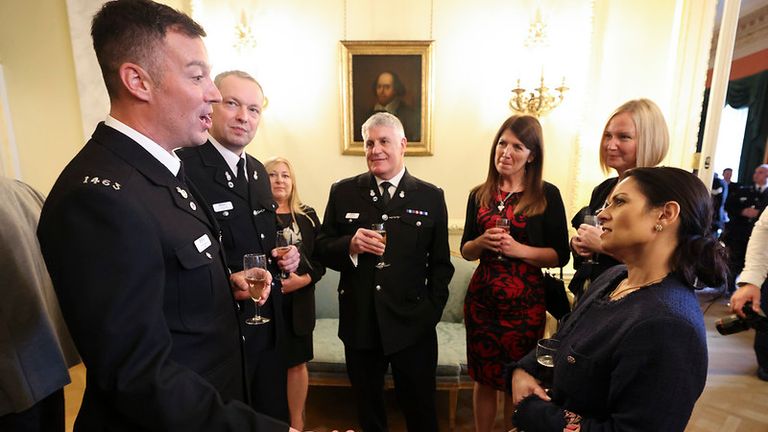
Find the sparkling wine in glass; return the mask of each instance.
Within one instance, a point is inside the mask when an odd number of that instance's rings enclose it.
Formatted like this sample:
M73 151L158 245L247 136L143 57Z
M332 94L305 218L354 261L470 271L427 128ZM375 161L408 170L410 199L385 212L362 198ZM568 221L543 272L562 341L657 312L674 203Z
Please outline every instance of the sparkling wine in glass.
M542 383L542 386L546 389L551 389L553 384L553 377L556 353L559 347L560 341L556 339L545 338L538 341L536 351L536 357L538 365L538 376Z
M502 218L497 219L495 223L495 227L497 228L501 228L509 233L510 226L510 222L509 219L501 217ZM505 258L500 252L498 256L495 258L498 260L504 260Z
M589 214L584 216L583 223L584 224L596 227L598 227L601 225L599 219L597 215L591 215ZM592 264L598 264L597 255L596 253L593 253L583 261L583 263Z
M277 233L276 242L277 258L280 259L290 250L290 245L293 244L292 237L293 239L293 231L287 228L286 229L278 230ZM284 271L281 271L280 276L283 280L289 277L288 273Z
M382 241L386 249L387 235L384 223L375 223L371 225L371 230L376 232L381 235L383 239ZM376 269L382 269L391 265L385 262L384 263L383 255L378 258L378 262L376 265Z
M265 255L261 254L246 254L243 258L243 267L245 274L246 281L249 287L249 293L255 305L255 314L253 317L246 319L245 323L249 325L259 325L267 323L271 319L260 316L260 308L258 303L261 299L267 283L267 260Z

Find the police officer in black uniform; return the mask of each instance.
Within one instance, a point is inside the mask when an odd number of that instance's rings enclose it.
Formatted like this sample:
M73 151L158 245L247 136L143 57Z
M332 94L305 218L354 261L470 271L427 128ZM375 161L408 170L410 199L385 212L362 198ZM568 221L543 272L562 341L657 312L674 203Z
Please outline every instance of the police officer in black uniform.
M59 177L43 209L38 234L41 246L65 319L87 370L87 385L74 430L155 431L288 431L288 425L255 412L246 403L244 360L238 316L220 244L219 229L193 185L187 181L172 150L176 147L201 145L206 139L212 105L220 100L220 94L211 81L202 28L190 18L166 6L145 0L107 2L94 18L92 28L94 46L111 101L110 114Z
M214 82L222 94L222 102L214 106L209 140L203 146L181 149L176 152L182 160L187 174L202 193L221 227L228 266L233 272L242 270L244 253L274 254L277 228L276 204L272 196L269 177L263 165L244 151L256 133L264 105L264 94L258 82L247 73L240 71L229 71L217 75ZM287 368L278 347L284 327L282 312L282 297L279 278L274 278L272 293L265 305L260 308L260 314L270 321L261 325L246 325L245 330L249 382L251 386L252 406L258 411L288 422L289 418L287 400ZM282 269L289 272L295 271L298 265L299 255L295 245L282 259L283 268L279 267L277 258L269 257L269 268L273 275L278 275ZM244 302L243 319L254 315L254 303L250 301Z
M360 425L365 432L388 430L383 397L384 374L391 365L398 402L403 411L409 431L438 431L435 404L435 380L437 356L436 326L448 297L448 284L453 274L448 243L447 212L442 190L410 175L404 166L403 159L407 143L401 122L391 113L376 113L362 125L368 172L333 184L315 251L325 265L341 272L338 290L340 311L339 336L344 343L347 370L356 399ZM386 231L386 245L381 234L369 229L373 223L383 223Z
M729 250L729 264L730 276L727 288L730 293L736 289L735 279L743 269L748 241L755 223L768 204L768 164L762 164L755 169L751 183L741 182L734 189L732 183L725 204L725 209L728 214L729 220L724 229L721 239Z

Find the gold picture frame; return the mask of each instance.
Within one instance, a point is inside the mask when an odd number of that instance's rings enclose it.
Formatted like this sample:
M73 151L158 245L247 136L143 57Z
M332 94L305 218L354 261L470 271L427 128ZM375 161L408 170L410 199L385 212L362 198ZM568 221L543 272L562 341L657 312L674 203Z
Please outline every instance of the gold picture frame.
M342 155L364 155L364 147L360 129L364 121L374 112L386 109L400 118L405 130L407 141L406 154L410 156L431 156L433 152L431 135L432 111L432 41L340 41L342 62L341 81L342 130L343 136ZM377 90L377 82L388 84L389 90ZM379 85L379 89L387 87Z

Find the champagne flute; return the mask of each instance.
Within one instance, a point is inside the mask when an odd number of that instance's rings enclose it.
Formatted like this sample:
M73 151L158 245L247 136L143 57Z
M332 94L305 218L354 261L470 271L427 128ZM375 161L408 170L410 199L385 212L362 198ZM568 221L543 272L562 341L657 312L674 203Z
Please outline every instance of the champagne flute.
M496 220L495 225L496 228L500 228L504 229L508 234L510 227L510 223L509 219L502 217L500 217L500 218ZM495 258L498 260L504 260L506 259L501 252L500 252L498 256Z
M290 250L290 246L292 242L293 233L291 229L285 228L287 229L278 230L277 233L276 242L277 258L280 259ZM280 275L281 279L287 279L290 275L286 272L281 270Z
M585 215L582 223L590 226L599 227L601 224L597 215L586 214L588 215ZM597 254L593 253L583 261L583 263L590 264L598 264Z
M371 225L371 230L376 232L381 235L383 239L382 241L386 249L387 235L384 223L375 223ZM378 262L376 265L376 269L382 269L391 265L383 261L383 255L378 257Z
M249 293L255 305L255 314L253 317L246 319L245 323L249 325L259 325L267 323L271 319L260 316L259 302L261 299L267 283L267 260L265 255L261 254L246 254L243 258L243 267L245 274L246 281L249 287Z
M536 357L538 365L538 374L544 388L550 390L553 384L553 377L555 361L555 357L560 344L560 340L548 338L543 338L538 341L536 349Z

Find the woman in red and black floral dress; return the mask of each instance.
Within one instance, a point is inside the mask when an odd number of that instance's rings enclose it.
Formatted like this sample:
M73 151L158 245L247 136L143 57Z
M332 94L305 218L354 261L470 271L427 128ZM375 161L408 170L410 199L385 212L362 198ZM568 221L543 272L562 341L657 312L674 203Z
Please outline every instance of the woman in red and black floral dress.
M476 431L481 432L491 431L496 417L497 392L504 390L504 365L521 358L536 346L537 340L542 337L545 323L544 289L541 268L563 266L569 261L568 233L563 203L558 188L542 180L543 154L542 128L537 119L530 116L512 116L505 121L496 134L490 154L489 170L485 182L472 190L469 196L461 252L466 260L481 260L469 284L464 310L467 335L467 350L470 375L475 382L473 399ZM505 395L505 419L511 419L511 399ZM497 221L502 218L509 219L509 228L496 228ZM507 423L505 431L513 426Z

